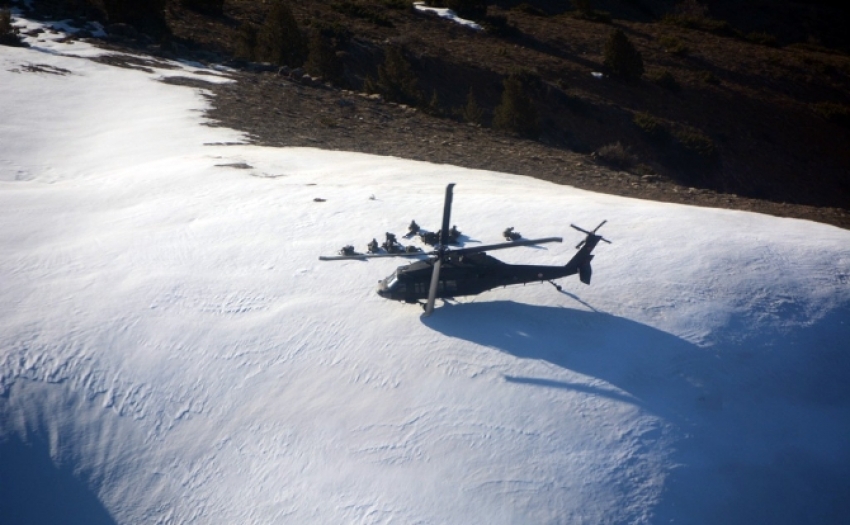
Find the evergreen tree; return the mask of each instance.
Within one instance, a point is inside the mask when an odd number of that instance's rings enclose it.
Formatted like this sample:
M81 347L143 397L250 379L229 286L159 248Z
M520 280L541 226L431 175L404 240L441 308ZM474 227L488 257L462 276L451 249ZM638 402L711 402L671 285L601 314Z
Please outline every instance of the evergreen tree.
M280 65L287 65L293 67L301 66L304 62L307 49L305 39L289 6L282 0L275 0L257 34L257 41L256 56L258 60L265 61Z
M516 74L512 74L503 81L503 91L500 104L495 109L493 123L494 128L512 132L530 138L536 138L539 134L539 122L536 109L532 101L525 91L525 87L520 76Z
M328 39L324 37L320 31L316 31L311 34L309 45L309 53L304 67L306 71L312 75L321 77L326 80L335 84L341 83L343 71L342 63L337 56L332 44Z
M103 0L104 10L110 23L124 23L132 25L141 31L156 35L168 34L168 29L165 20L165 12L166 0L149 0L145 1L133 0Z
M605 45L604 54L604 63L610 69L612 73L629 81L638 81L644 72L643 60L640 53L629 40L622 30L616 29L611 34Z
M187 8L211 15L223 15L223 10L224 0L181 0L181 4Z
M249 22L245 22L240 25L237 36L236 47L236 57L249 60L255 60L257 51L257 42L258 28Z
M6 9L0 9L0 45L3 45L17 47L25 47L26 45L21 38L18 29L12 25L11 12Z
M433 89L431 98L426 109L429 114L436 116L442 116L443 110L437 91Z
M418 85L418 80L410 64L404 56L402 48L398 46L390 46L387 50L385 61L378 69L377 89L387 100L417 106L422 103L423 97Z
M470 87L467 97L467 102L462 112L462 115L465 121L474 124L482 124L483 118L483 110L480 108L474 95L473 89Z
M577 11L581 14L586 15L591 13L592 9L590 0L573 0L573 4Z

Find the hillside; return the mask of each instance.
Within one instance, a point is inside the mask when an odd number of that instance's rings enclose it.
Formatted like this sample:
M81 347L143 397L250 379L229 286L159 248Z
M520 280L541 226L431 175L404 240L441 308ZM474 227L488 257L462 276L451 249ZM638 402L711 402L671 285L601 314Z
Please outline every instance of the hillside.
M486 29L479 32L413 8L408 1L379 0L291 2L291 8L304 39L316 34L333 53L333 65L312 67L333 71L333 91L316 89L313 81L302 87L315 92L293 103L280 88L278 68L254 67L245 48L245 30L263 26L271 3L242 0L226 0L221 15L198 12L171 1L165 14L169 32L152 38L112 25L109 40L115 44L140 46L161 55L228 63L246 71L246 81L219 91L212 115L228 126L243 129L264 144L317 145L517 172L618 194L803 217L844 226L850 224L850 60L839 30L847 12L812 4L773 2L770 9L758 9L758 2L717 2L708 8L694 1L675 4L662 1L592 2L589 17L559 1L490 2L485 12L473 12ZM522 137L491 129L494 111L502 96L504 78L518 73L538 115L538 128ZM451 130L449 139L438 138L426 148L414 146L404 132L407 116L388 105L378 110L360 100L346 108L333 107L353 100L340 90L373 90L418 108L435 138ZM604 64L604 45L614 29L621 29L642 56L645 73L637 83L618 79ZM399 50L413 73L415 95L391 94L376 84L388 50ZM481 128L464 130L463 110L471 90L481 111ZM372 115L382 113L381 126L347 126L350 115ZM306 46L296 57L281 61L289 78L305 82L288 74L308 58ZM48 1L35 4L43 10L62 10ZM309 128L308 140L295 128Z

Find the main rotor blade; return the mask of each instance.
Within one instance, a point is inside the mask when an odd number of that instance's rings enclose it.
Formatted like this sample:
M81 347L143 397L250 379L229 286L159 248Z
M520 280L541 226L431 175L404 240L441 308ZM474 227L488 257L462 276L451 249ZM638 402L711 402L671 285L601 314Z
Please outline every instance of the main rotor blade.
M509 242L465 248L449 251L448 253L455 255L459 255L504 249L524 246L528 246L554 242L562 242L562 237L547 237L549 238L533 239L523 239Z
M388 253L380 254L368 254L348 255L326 256L319 256L319 260L324 261L347 260L360 260L372 258L401 257L409 257L428 256L433 254L433 252L412 252L410 253L402 253L392 254Z
M597 230L602 227L603 225L607 223L607 219L605 220L603 220L593 231L594 235L595 234Z
M574 224L570 224L570 226L578 231L579 231L586 234L587 235L592 235L593 233L586 230Z
M426 304L424 316L430 316L433 311L438 287L440 271L442 259L438 257L434 263L434 268L432 273L428 299Z
M446 189L443 214L440 242L440 246L447 246L448 244L451 209L453 197L453 188L456 183L451 183L447 185Z

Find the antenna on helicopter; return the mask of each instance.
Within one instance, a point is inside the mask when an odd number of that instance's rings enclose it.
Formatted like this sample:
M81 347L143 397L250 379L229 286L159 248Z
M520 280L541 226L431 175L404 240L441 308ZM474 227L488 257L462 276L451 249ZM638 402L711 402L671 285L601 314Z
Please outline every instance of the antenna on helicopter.
M611 244L611 242L600 235L596 235L597 230L603 226L608 220L604 220L591 232L579 227L574 224L570 224L571 227L589 236L597 237L601 240L607 243ZM586 242L587 239L583 239L580 243L576 245L576 249L580 249Z

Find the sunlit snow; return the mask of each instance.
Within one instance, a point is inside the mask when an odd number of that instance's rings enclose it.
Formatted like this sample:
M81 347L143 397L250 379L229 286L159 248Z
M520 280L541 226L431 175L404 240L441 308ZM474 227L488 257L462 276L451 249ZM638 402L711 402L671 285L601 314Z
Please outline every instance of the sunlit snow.
M839 523L850 514L850 232L829 226L742 212L681 206L602 195L520 176L347 152L249 146L240 132L205 125L205 92L159 81L173 75L227 83L226 72L178 63L158 63L147 69L120 68L90 59L104 52L49 32L29 39L32 48L0 48L0 462L0 523L458 523ZM497 242L508 225L529 237L564 236L564 243L497 252L508 263L565 264L582 238L569 224L590 228L607 218L602 233L614 242L597 247L592 286L565 278L561 293L547 283L508 288L438 304L433 316L423 319L420 307L382 300L374 290L403 260L319 262L348 243L363 251L368 241L389 231L401 234L412 219L432 230L439 227L446 183L457 182L452 218L467 245Z
M458 24L469 28L478 31L482 30L481 25L475 22L458 16L452 9L427 6L424 2L414 2L413 5L415 10L425 13L431 13L451 21Z

